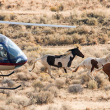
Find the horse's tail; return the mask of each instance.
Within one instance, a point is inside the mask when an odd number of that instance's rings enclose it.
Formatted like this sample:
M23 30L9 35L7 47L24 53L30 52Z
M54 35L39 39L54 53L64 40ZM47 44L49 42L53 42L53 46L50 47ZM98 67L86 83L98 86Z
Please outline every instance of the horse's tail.
M71 72L75 72L79 70L78 69L82 67L83 69L84 65L84 61L82 61L76 68L76 69Z
M32 69L28 71L31 72L35 67L35 63L43 57L39 57L41 58L38 58L34 61Z
M71 72L76 72L78 70L80 66L79 66L74 70Z

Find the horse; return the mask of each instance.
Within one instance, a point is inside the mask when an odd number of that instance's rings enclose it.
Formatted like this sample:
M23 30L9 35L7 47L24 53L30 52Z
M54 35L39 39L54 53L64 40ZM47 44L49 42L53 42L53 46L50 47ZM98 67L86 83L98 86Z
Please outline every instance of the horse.
M51 73L51 66L58 67L59 68L63 68L65 72L66 73L67 73L67 69L71 70L72 72L72 68L70 67L72 63L72 62L76 55L80 57L84 58L84 56L79 49L79 47L72 49L69 50L65 53L61 55L49 55L49 54L42 56L44 57L37 58L34 62L32 69L28 71L31 72L35 67L35 63L39 60L41 60L41 63L46 67L46 71L48 68L48 73L54 80L55 78Z
M100 68L95 71L96 72L101 71L99 70L103 70L105 75L107 76L104 78L108 78L109 76L109 82L110 80L110 63L107 63Z
M76 69L74 69L72 72L76 72L78 69L82 67L83 69L85 69L83 72L88 71L87 73L90 76L91 79L94 79L93 74L92 74L92 77L91 74L92 72L95 71L95 69L98 69L103 66L105 64L107 63L110 62L110 54L108 54L106 57L103 57L103 58L91 58L91 57L88 58L83 61L77 66ZM85 69L86 68L86 69Z

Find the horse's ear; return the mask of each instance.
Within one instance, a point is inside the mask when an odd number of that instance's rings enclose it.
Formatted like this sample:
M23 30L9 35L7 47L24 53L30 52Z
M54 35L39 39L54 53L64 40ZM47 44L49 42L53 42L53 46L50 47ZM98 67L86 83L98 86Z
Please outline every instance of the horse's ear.
M75 44L75 47L80 50L81 48L82 47L78 44Z

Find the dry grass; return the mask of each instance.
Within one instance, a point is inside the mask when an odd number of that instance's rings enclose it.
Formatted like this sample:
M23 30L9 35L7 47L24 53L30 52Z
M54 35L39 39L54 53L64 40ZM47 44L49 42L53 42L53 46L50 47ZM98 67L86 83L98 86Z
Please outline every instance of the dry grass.
M68 90L69 92L75 94L80 93L84 90L83 89L80 84L74 84L70 86L69 86Z
M109 15L108 11L102 11L102 7L106 9L106 5L102 6L102 2L96 1L95 0L96 4L100 4L101 7L97 10L97 7L94 6L94 2L89 1L88 5L92 4L94 7L94 11L92 8L86 9L81 10L81 7L87 7L84 5L86 5L84 1L78 2L68 1L64 1L64 0L59 3L54 3L50 0L48 4L43 1L40 3L35 3L37 2L32 0L33 4L29 3L26 3L26 7L19 6L20 9L26 11L33 10L32 7L38 7L37 10L42 10L41 12L39 11L37 12L42 13L36 16L36 14L27 13L27 14L5 13L2 12L0 15L0 20L4 20L24 22L35 23L54 24L75 25L78 27L74 29L55 28L47 27L23 26L7 25L6 24L5 29L3 25L0 26L0 33L2 33L13 39L19 38L20 42L24 41L23 45L17 41L21 48L25 48L29 51L35 50L36 52L36 47L31 47L24 42L30 42L35 44L50 45L60 45L73 44L78 43L82 45L88 45L103 44L108 43L109 39L109 30L108 32L109 26ZM8 10L14 10L12 9L17 8L16 10L18 10L17 6L11 7L11 5L9 9L8 7ZM7 5L3 3L2 8L4 7L7 10ZM40 5L38 6L34 6L34 4ZM106 1L106 4L110 3ZM31 8L27 9L27 6ZM8 5L8 3L10 2L6 1ZM18 5L16 1L15 3L17 5ZM50 12L52 11L57 11L55 12ZM46 8L41 8L41 7L45 7ZM25 2L24 0L23 5ZM66 3L65 4L65 5L62 4ZM50 3L52 2L53 4Z
M0 93L0 100L6 100L6 94Z
M38 80L35 80L32 85L35 89L38 88L43 88L44 86L42 82Z
M7 80L3 80L2 83L3 84L7 84L8 87L13 87L15 85L14 81L13 81L10 79L5 79Z
M60 88L64 87L65 81L64 79L56 79L55 84L56 87Z
M109 91L110 89L110 85L108 85L103 88L107 91Z
M98 85L96 81L92 80L88 82L87 87L90 89L97 89L98 87Z
M56 81L50 78L48 74L44 72L44 68L40 62L37 62L34 70L30 73L27 71L32 67L33 61L37 58L42 56L46 54L55 54L59 55L65 52L71 48L74 48L76 43L81 46L82 46L81 51L85 54L85 58L90 57L98 57L98 58L106 56L110 51L109 45L110 35L109 28L110 28L109 24L110 18L109 8L110 2L109 0L74 0L76 1L71 0L67 1L68 0L55 1L49 0L51 1L40 0L42 1L34 0L29 1L23 0L19 1L15 0L0 0L0 20L10 20L8 21L35 23L46 24L73 25L78 26L74 29L51 27L25 26L17 25L0 24L0 32L8 37L12 40L21 48L28 58L28 62L23 66L15 70L16 74L10 76L10 79L14 79L12 80L0 79L0 86L6 86L4 87L12 86L16 81L16 84L21 83L22 87L18 89L13 91L9 90L0 90L0 110L83 110L95 110L102 109L109 110L110 106L109 102L110 98L109 96L110 92L109 82L101 76L101 72L96 78L96 82L91 81L91 79L83 72L81 76L77 73L73 73L71 72L66 74L63 69L59 68L52 68L52 73L57 79ZM72 64L72 67L76 67L83 59L78 57L75 57ZM7 71L3 74L8 73ZM80 95L79 93L83 91Z
M105 82L104 78L100 76L96 76L95 79L98 85L98 88L102 88L104 86Z
M71 105L69 105L66 103L62 104L62 105L60 109L63 110L72 110L72 109Z
M53 86L54 87L51 87L47 90L50 91L54 96L55 97L59 96L58 95L58 89L57 88Z
M34 95L34 97L33 97L35 101L35 103L40 104L45 104L53 102L53 94L51 92L47 91L42 91Z
M6 104L10 104L13 103L24 106L28 106L29 102L30 99L23 95L15 95L10 97L9 97L6 102Z
M81 76L81 83L84 84L89 82L90 81L90 77L86 74L85 74Z

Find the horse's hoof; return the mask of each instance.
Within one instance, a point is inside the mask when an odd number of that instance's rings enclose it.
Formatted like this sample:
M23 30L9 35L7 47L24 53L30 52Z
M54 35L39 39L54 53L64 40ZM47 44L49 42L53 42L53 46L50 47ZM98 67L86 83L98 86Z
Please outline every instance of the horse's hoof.
M31 70L28 71L31 72Z

